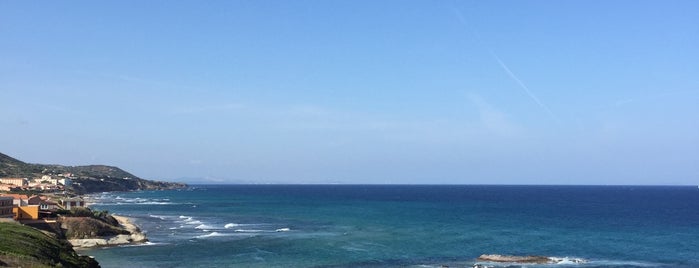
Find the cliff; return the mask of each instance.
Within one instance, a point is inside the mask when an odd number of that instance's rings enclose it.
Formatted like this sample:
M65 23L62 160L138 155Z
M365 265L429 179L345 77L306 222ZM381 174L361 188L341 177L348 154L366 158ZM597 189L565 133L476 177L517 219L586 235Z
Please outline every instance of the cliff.
M26 177L33 178L45 175L70 173L74 177L73 182L73 189L78 194L82 194L98 192L115 191L150 190L159 190L184 188L187 184L147 180L138 177L117 167L103 165L71 166L39 164L26 163L4 154L0 153L0 177Z
M128 244L143 243L148 241L146 235L134 224L126 217L113 215L106 211L93 210L89 208L78 207L70 210L63 210L55 223L44 223L38 222L24 223L27 225L44 231L53 233L57 238L66 240L76 248L84 248L104 246L111 246Z

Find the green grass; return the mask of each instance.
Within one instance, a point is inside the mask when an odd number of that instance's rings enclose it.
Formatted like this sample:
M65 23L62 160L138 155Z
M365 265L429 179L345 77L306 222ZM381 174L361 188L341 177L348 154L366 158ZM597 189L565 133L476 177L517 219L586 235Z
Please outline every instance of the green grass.
M54 235L48 234L33 228L16 223L0 222L0 265L4 264L12 266L35 267L49 267L53 266L72 267L98 267L96 262L88 257L80 256L73 250L71 245L67 241L58 239Z

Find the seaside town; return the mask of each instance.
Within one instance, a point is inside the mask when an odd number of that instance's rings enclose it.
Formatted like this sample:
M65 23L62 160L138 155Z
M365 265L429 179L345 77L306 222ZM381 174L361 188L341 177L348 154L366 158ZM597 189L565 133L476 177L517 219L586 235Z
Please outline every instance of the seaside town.
M26 163L4 154L0 153L0 266L19 267L99 267L97 261L90 257L81 255L79 251L89 248L142 243L148 241L144 233L127 217L112 214L109 211L89 208L86 194L102 192L177 189L184 188L185 184L146 180L133 175L117 167L100 165L75 166L50 165Z
M22 223L27 223L40 220L45 221L52 221L59 215L61 211L68 211L76 207L85 207L85 202L84 198L72 194L71 188L75 177L72 173L62 174L46 175L36 178L0 178L0 218L11 218Z

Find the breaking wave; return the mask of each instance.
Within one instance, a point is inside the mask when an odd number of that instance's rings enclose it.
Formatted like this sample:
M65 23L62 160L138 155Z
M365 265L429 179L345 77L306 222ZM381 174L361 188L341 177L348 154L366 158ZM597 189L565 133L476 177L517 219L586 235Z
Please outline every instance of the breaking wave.
M224 224L224 228L228 229L240 226L240 224L233 223L229 223L225 225Z
M216 237L225 236L229 236L229 234L225 234L216 232L212 232L207 234L197 236L194 238L199 238L199 239L203 238Z

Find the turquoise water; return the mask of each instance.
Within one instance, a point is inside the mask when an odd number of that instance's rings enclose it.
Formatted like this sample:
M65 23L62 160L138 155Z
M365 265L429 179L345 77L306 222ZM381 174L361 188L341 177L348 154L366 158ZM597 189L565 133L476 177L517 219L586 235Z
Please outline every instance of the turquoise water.
M147 233L151 244L91 250L86 253L96 257L103 267L438 267L442 265L453 267L472 267L480 254L540 255L586 259L584 264L539 265L546 267L699 267L699 191L696 187L588 186L415 186L311 185L202 185L186 190L97 194L93 207L132 217ZM499 266L520 267L513 263Z

